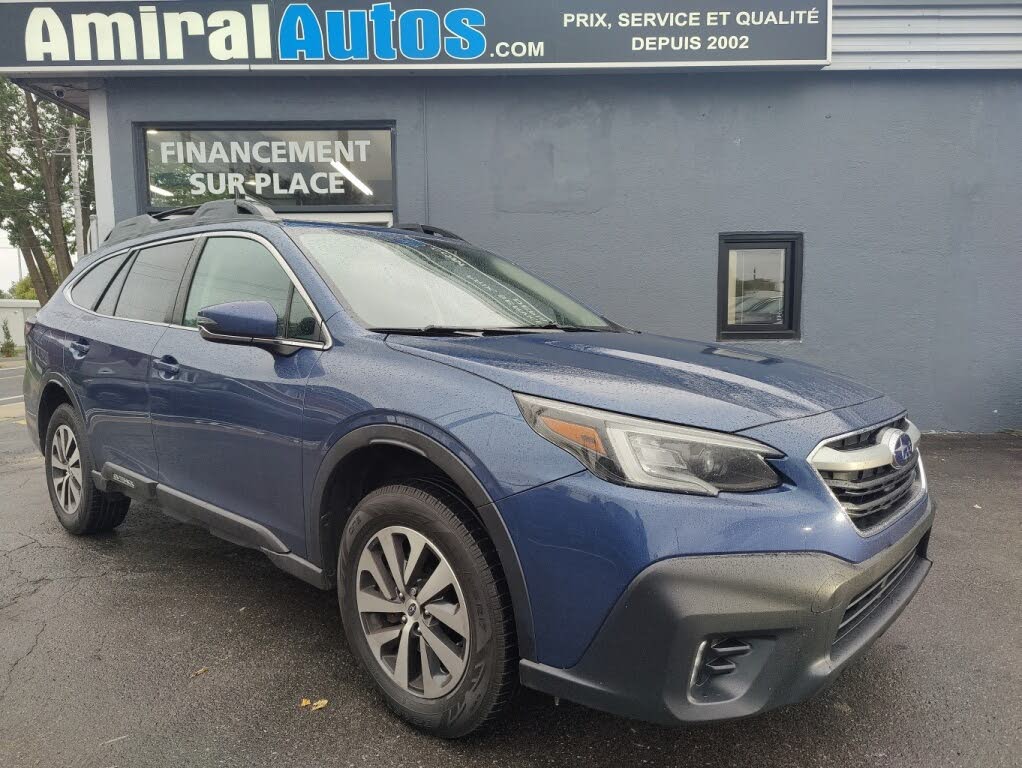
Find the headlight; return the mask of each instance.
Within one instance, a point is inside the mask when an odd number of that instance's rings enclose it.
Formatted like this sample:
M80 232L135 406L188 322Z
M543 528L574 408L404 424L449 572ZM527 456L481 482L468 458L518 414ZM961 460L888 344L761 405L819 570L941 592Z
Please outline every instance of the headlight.
M527 422L539 435L575 456L597 476L614 483L664 490L714 496L721 492L745 492L769 489L780 484L781 478L766 461L766 457L779 457L784 455L756 441L726 434L666 424L516 393L516 399Z

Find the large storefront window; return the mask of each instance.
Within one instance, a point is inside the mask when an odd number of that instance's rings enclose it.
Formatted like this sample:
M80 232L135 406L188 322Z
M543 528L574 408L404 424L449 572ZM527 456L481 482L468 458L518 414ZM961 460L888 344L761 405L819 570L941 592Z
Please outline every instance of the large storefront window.
M802 246L802 235L789 233L724 234L720 239L718 303L718 339L784 339L799 338Z
M282 212L391 212L396 207L393 162L393 131L391 127L346 127L342 128L262 127L151 125L140 127L145 153L145 178L139 192L147 210L154 212L225 198L246 197L261 201Z

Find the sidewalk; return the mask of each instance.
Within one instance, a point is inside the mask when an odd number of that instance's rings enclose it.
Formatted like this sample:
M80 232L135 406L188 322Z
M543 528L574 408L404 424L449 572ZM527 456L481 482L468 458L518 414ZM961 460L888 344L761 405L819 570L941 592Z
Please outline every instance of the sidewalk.
M20 351L12 358L0 357L0 370L13 367L23 367L25 364L25 358L24 351Z

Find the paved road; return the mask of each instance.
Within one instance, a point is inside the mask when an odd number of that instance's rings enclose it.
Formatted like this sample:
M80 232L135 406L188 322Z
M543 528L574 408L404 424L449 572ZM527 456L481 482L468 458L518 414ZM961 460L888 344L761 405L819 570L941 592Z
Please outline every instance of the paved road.
M4 361L0 358L0 406L10 404L22 402L22 381L25 369L23 361Z
M40 458L29 450L23 426L10 419L0 427L0 766L133 766L562 766L676 765L681 766L1019 766L1022 753L1022 636L1022 570L1019 566L1022 438L926 438L928 464L942 507L931 550L937 563L916 601L873 649L826 693L807 703L752 720L675 730L622 720L527 692L519 697L509 717L488 733L457 744L431 740L405 727L386 712L345 646L334 599L276 571L262 557L165 518L146 506L136 506L118 533L91 539L71 539L56 524L45 493ZM314 714L297 708L301 697L329 698L329 707Z

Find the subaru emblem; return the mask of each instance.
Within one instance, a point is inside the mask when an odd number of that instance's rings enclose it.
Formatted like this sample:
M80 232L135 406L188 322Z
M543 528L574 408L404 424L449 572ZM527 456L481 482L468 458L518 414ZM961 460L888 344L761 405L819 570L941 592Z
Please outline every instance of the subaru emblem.
M883 441L890 451L892 458L892 465L895 467L903 467L909 463L913 456L914 450L911 438L907 433L901 430L893 429L886 434Z

